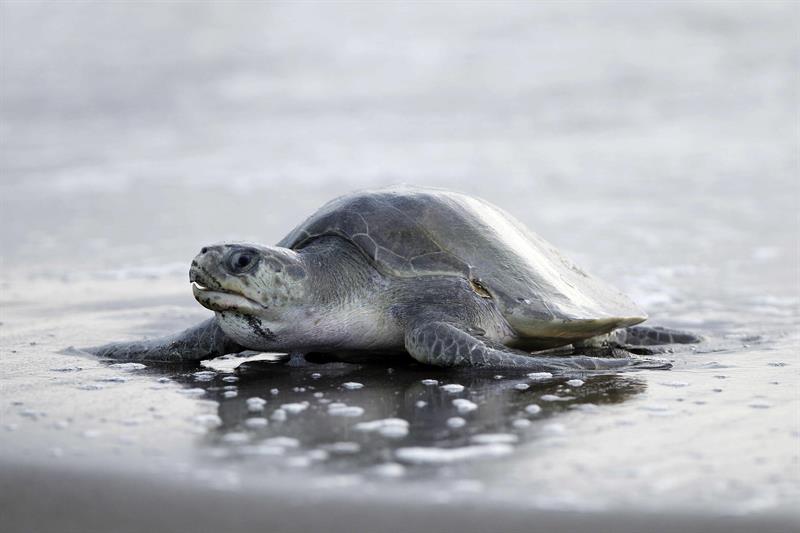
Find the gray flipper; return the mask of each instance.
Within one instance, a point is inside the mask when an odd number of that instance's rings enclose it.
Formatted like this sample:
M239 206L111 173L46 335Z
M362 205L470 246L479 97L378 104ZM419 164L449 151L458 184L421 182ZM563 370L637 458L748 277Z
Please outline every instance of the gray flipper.
M659 326L634 326L613 331L610 339L612 343L621 346L652 346L674 344L693 344L702 342L702 337L686 331L671 329Z
M156 339L140 341L112 343L97 347L87 348L83 350L101 357L119 360L132 361L186 362L203 360L231 353L236 353L246 349L229 339L219 327L214 317L182 332L169 336Z
M405 346L410 355L422 363L446 367L522 368L538 371L560 372L566 370L608 370L634 367L661 368L670 368L668 363L627 358L600 358L583 356L557 357L548 357L534 356L479 337L474 336L455 324L441 321L419 322L406 331Z

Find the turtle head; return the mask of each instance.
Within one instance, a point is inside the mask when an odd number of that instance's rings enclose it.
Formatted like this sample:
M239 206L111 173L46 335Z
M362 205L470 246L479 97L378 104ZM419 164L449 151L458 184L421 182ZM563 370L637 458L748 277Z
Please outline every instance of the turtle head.
M291 319L292 311L297 309L307 298L307 271L300 256L295 252L285 248L235 243L225 243L204 247L192 262L189 276L192 283L194 296L201 305L216 312L222 329L241 345L253 349L265 349L276 348L278 343L277 332Z

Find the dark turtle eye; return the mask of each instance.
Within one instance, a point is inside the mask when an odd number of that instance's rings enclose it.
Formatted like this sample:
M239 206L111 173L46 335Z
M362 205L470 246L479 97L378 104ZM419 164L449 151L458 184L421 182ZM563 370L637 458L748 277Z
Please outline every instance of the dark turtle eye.
M235 260L235 266L239 268L243 268L249 265L251 260L251 259L248 255L244 254L239 254Z
M252 269L257 262L258 256L254 250L246 249L232 251L227 260L227 265L230 272L236 274L244 273Z

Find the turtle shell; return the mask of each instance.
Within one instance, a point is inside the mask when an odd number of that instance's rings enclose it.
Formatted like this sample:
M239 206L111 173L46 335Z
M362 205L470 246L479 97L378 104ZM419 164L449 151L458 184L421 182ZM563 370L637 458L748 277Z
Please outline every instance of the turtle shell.
M562 255L555 247L531 231L509 214L485 201L464 194L436 189L409 187L394 187L385 189L358 192L337 198L327 203L286 236L277 246L299 250L317 237L335 235L350 241L385 275L409 278L425 276L459 276L470 280L478 293L492 298L510 325L521 337L545 340L581 339L644 321L647 315L624 294L587 273Z

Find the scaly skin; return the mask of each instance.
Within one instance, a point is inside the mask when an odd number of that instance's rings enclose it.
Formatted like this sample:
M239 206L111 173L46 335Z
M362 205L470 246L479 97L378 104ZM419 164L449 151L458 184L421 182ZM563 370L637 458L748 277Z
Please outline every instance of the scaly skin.
M626 328L617 330L612 333L612 341L622 346L651 346L673 344L692 344L701 342L703 338L690 332L670 329L658 326L633 326Z
M216 319L212 318L186 330L170 336L149 340L130 342L111 343L106 345L85 349L85 351L104 358L127 361L187 362L213 358L226 354L239 352L246 349L230 339L220 328Z
M453 324L441 321L422 322L407 331L405 341L406 350L416 359L422 363L446 367L507 368L527 369L537 371L560 372L567 370L614 370L628 367L667 368L671 366L667 363L630 358L603 358L583 356L553 357L539 357L515 350L472 335Z

